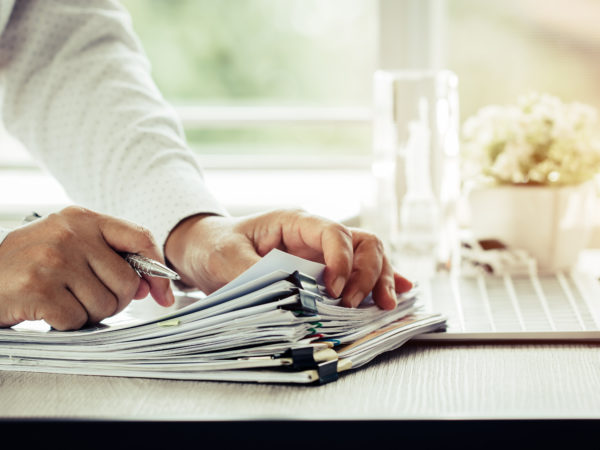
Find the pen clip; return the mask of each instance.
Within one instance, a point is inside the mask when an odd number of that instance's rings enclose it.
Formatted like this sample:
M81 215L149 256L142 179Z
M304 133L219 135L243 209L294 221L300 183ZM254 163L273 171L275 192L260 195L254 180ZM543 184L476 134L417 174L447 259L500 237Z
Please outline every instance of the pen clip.
M42 216L36 212L34 210L33 212L25 217L22 222L23 225L34 221L41 218Z

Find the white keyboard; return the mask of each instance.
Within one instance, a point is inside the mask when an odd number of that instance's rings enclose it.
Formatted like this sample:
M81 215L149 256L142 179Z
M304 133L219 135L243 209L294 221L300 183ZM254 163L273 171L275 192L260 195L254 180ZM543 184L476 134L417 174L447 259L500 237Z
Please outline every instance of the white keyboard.
M441 272L427 282L421 283L421 301L426 309L446 314L448 326L446 332L423 335L415 339L422 340L600 340L600 284L597 279L577 273L560 273L549 275L519 276L491 276L485 275L462 277Z

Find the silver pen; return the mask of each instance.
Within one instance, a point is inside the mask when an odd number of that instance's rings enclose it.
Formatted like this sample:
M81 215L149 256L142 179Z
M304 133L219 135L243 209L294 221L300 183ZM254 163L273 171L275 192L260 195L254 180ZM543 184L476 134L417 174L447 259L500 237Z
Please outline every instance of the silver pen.
M166 278L172 280L180 280L181 278L177 273L156 260L151 259L135 253L120 253L123 257L140 276L143 274L155 277Z
M180 280L181 278L177 273L156 260L151 259L135 253L122 252L118 252L130 265L140 277L144 275L163 278L167 278L171 280ZM42 217L38 213L34 212L23 219L23 223L28 223L36 220Z

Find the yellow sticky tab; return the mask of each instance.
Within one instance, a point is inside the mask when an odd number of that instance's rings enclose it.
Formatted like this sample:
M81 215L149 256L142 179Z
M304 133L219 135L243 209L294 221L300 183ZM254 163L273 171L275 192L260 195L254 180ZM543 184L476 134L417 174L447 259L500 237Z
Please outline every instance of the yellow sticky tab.
M322 362L334 360L338 359L338 355L336 351L332 349L324 349L314 353L313 358L315 362Z
M177 326L180 324L180 320L178 319L171 319L161 322L159 322L158 325L162 327L170 327Z
M349 370L352 368L352 361L349 359L339 359L337 365L337 369L338 373Z

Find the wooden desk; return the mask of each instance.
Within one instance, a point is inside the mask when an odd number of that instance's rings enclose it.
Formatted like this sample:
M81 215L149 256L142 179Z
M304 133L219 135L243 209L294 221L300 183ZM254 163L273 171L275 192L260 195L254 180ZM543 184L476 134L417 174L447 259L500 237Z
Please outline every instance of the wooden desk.
M439 345L414 343L380 357L364 369L347 374L335 383L314 387L201 382L0 372L0 418L81 418L88 419L189 420L324 419L331 420L410 419L457 419L600 418L600 349L598 345L572 344Z

